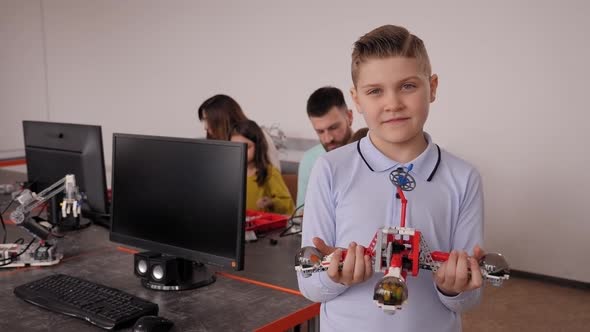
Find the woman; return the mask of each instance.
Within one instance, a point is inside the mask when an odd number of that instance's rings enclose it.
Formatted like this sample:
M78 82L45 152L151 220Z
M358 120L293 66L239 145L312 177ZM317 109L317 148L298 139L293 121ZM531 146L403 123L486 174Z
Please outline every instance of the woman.
M231 132L235 125L240 122L247 121L248 119L243 112L239 104L232 98L226 95L219 94L209 98L202 103L198 109L198 118L203 124L206 131L206 137L209 139L226 140L230 140L231 136ZM281 171L278 151L270 136L266 131L262 130L268 146L268 158L273 166Z
M246 143L247 147L247 184L246 209L264 211L285 214L291 214L294 209L294 203L287 187L280 173L275 167L271 165L267 157L267 143L262 130L254 121L248 120L236 124L231 133L230 141Z

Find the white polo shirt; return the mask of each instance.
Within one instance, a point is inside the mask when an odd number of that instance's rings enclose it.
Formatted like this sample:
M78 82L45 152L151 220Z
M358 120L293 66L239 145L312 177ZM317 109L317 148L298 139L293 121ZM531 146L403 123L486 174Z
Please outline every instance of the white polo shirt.
M403 192L408 200L406 226L419 230L432 251L464 250L471 254L474 246L478 244L483 247L483 196L480 175L474 167L432 143L429 135L425 133L428 144L427 149L414 160L406 164L402 164L388 158L375 147L368 136L359 141L334 150L318 158L311 173L305 201L302 246L312 246L312 237L322 238L328 245L345 248L353 241L367 247L378 229L387 226L400 226L401 200L395 198L396 189L389 179L390 171L413 164L410 173L416 181L415 190ZM387 315L373 303L374 286L384 275L378 272L369 280L355 286L346 286L333 282L325 272L316 273L307 279L298 274L299 288L305 297L316 302L322 302L320 318L321 331L461 331L461 313L479 301L481 290L465 292L453 297L444 296L436 288L431 271L421 270L418 277L407 275L408 301L395 315Z

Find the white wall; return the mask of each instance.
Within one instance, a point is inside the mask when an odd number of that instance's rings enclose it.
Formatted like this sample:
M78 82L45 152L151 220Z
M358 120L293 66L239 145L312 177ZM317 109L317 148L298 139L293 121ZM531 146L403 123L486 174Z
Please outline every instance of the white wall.
M310 92L327 83L347 90L351 84L349 70L352 42L372 28L388 23L404 25L426 41L435 72L441 77L438 99L432 107L427 129L441 146L473 162L483 174L486 198L486 249L503 252L516 269L582 281L590 282L590 266L584 253L590 252L590 224L584 207L590 190L590 177L586 169L590 160L585 147L590 138L585 92L590 71L590 49L588 40L590 4L583 1L507 1L482 2L468 1L303 1L287 3L272 1L111 1L70 0L34 1L0 0L1 37L0 109L2 113L0 151L23 149L19 121L23 117L102 125L108 165L111 158L111 133L122 132L192 137L204 135L194 113L204 99L216 93L226 93L236 98L250 117L263 124L279 123L289 137L315 137L305 116L305 102ZM364 126L361 116L356 114L355 129Z
M22 119L48 120L45 69L45 57L43 41L43 28L40 1L30 1L0 0L0 159L23 156Z

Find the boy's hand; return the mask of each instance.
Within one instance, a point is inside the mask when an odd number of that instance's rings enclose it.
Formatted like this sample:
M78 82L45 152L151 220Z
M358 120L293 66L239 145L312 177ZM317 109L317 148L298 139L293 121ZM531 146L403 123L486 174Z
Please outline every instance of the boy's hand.
M348 250L341 269L339 265L342 255L342 249L327 246L322 239L315 237L313 240L314 245L322 254L326 255L333 254L327 273L330 278L335 282L347 285L352 285L363 282L371 277L373 273L372 263L369 255L365 255L365 248L353 242L349 245Z
M256 204L259 209L271 209L273 205L272 199L270 197L266 196L259 198Z
M482 277L478 262L483 257L485 253L477 244L474 249L474 256L470 258L464 250L460 252L452 251L447 261L442 264L435 274L435 282L440 291L447 296L455 296L463 292L473 290L481 287L483 283Z

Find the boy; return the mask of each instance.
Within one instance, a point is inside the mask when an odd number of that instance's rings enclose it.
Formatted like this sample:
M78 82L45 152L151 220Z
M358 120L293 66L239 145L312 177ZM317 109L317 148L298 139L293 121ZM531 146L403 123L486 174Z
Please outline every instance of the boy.
M338 88L326 86L318 89L311 94L307 102L307 114L312 125L318 136L320 143L305 152L299 164L298 173L297 196L297 206L302 206L304 202L309 179L310 172L317 158L327 152L340 147L348 143L352 135L352 125L353 117L352 112L347 106L342 91Z
M322 303L320 317L321 331L461 331L461 313L479 302L482 278L476 261L484 254L477 245L483 243L483 197L480 177L476 169L464 161L439 148L423 130L430 104L435 100L438 78L431 74L429 59L423 42L404 28L390 25L372 30L355 43L352 55L352 98L369 129L369 134L361 140L321 156L317 161L312 172L306 197L302 246L314 245L325 254L339 247L349 249L341 271L337 264L342 252L337 249L328 271L315 273L307 279L298 274L300 291L310 300ZM422 269L418 277L407 276L408 300L394 315L386 315L372 300L375 285L384 275L372 272L371 260L363 252L378 229L387 226L399 226L401 200L396 198L394 185L389 181L389 174L400 166L416 180L415 190L404 192L408 202L406 226L419 230L431 249L452 252L449 259L434 275ZM472 250L472 258L464 250Z

